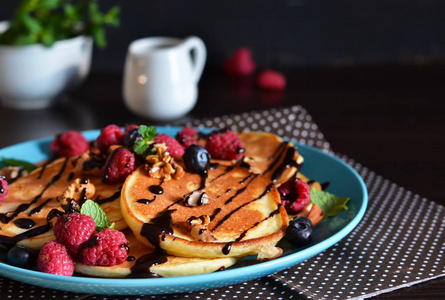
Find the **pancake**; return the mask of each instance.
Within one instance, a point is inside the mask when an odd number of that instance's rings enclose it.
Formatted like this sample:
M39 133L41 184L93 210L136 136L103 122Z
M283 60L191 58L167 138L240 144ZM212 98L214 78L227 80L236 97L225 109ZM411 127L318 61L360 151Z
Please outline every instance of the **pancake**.
M234 161L215 159L211 160L215 162L226 165L238 165L242 167L248 168L251 172L263 175L273 181L276 186L278 186L294 176L302 166L304 159L298 152L296 147L292 143L284 141L281 137L272 133L256 131L251 131L247 132L239 132L237 133L244 147L245 153L245 157L238 161Z
M153 248L147 246L138 241L131 231L127 228L124 232L129 243L129 255L132 259L118 265L112 266L91 266L76 262L75 267L75 272L85 275L97 277L117 278L130 277L134 278L141 277L170 277L194 275L214 272L226 269L236 263L237 259L233 257L226 257L210 259L178 257L165 254L157 251Z
M98 172L90 172L86 173L78 165L84 162L80 157L74 158L61 158L41 166L26 176L17 179L8 186L9 191L7 197L0 207L0 245L10 248L16 243L33 249L40 249L44 243L54 238L50 222L59 212L63 212L61 197L69 186L73 187L83 178L87 179L94 187L94 193L91 199L99 203L106 213L110 221L115 223L115 229L125 229L127 225L121 214L119 199L120 195L121 185L103 184ZM87 197L78 193L77 197ZM76 196L70 194L70 199Z
M166 181L161 178L151 177L143 166L134 171L126 180L122 190L121 201L122 214L138 240L146 245L161 248L171 255L187 257L213 258L218 257L239 257L247 255L257 255L261 259L268 259L280 254L275 245L284 235L288 222L286 211L280 204L280 196L274 184L267 177L251 173L248 169L218 164L213 164L206 176L186 172L182 177ZM204 193L208 203L185 204L191 199L185 195L197 194L201 201Z

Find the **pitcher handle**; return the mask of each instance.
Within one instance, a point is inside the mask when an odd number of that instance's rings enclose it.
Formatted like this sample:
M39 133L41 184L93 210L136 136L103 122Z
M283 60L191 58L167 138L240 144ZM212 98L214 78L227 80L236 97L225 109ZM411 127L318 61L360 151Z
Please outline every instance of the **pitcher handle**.
M195 36L191 36L187 38L186 38L184 42L184 46L190 51L194 50L194 68L193 72L194 80L197 83L200 79L205 65L207 53L205 45L203 41L199 37Z

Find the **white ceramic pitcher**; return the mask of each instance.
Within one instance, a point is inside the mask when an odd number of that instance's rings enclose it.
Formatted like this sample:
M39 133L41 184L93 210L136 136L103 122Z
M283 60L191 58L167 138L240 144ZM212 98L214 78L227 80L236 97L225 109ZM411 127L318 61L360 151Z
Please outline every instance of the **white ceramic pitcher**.
M202 74L206 59L206 48L204 42L198 37L192 36L183 40L169 37L153 37L138 39L130 44L126 59L124 72L123 95L127 108L137 115L157 120L171 120L185 115L195 106L198 95L198 82Z

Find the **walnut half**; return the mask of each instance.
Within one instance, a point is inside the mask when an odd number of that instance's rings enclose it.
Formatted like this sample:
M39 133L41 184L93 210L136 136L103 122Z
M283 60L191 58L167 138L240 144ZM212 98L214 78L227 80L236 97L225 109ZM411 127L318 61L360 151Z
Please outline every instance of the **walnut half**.
M94 196L95 192L95 187L89 180L84 178L82 179L76 178L72 184L68 186L64 192L59 198L61 205L69 205L73 200L80 205L88 199L90 199Z
M145 158L147 163L145 168L150 176L154 178L162 178L167 181L173 178L179 178L183 176L185 172L183 168L175 162L174 158L170 154L167 150L166 144L155 144L154 146L155 154L149 155Z
M199 217L192 217L188 219L189 224L191 227L191 235L196 239L205 242L210 242L218 240L207 230L207 227L210 222L210 216L206 215L203 215Z

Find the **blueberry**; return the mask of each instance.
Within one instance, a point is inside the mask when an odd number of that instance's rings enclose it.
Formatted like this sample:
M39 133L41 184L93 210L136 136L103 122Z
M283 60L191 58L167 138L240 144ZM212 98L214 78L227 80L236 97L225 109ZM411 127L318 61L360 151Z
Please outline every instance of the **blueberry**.
M187 171L191 173L196 173L200 174L204 172L207 168L209 164L210 160L210 155L204 147L197 145L190 145L185 151L184 155L182 156L184 161L185 166Z
M143 140L142 134L138 128L136 128L131 130L130 130L124 134L122 144L123 142L123 146L131 148L133 148L133 145L139 140Z
M29 268L33 266L36 261L36 253L32 250L26 247L18 245L17 245L8 250L7 257L8 263L9 263L14 266L25 268Z
M312 223L310 219L306 217L297 217L289 222L289 226L287 228L285 236L290 243L296 246L304 246L310 243L312 238L313 227Z

